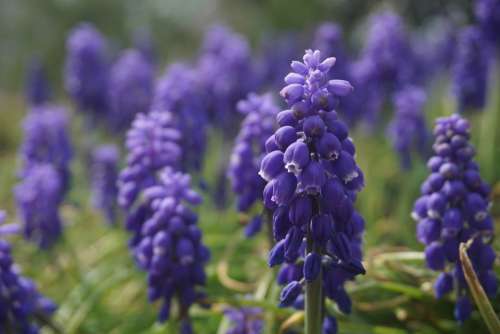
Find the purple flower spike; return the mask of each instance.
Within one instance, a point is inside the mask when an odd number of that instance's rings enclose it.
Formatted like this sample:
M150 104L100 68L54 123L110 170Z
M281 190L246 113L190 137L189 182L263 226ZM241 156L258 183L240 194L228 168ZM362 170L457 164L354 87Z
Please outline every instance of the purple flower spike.
M481 29L483 34L493 46L498 47L500 46L500 1L496 0L475 0L475 13Z
M106 42L101 34L92 24L86 23L81 23L70 32L66 44L65 82L65 86L66 90L74 101L79 111L90 113L92 118L98 117L102 117L107 110L107 95L109 66L107 60Z
M117 205L116 200L118 191L117 186L118 171L119 153L117 147L113 145L103 145L94 150L92 157L91 168L92 180L92 204L101 211L109 224L116 224Z
M110 109L109 118L109 122L112 129L122 131L127 130L137 113L145 113L149 110L153 92L153 84L154 76L152 64L137 50L124 50L111 69L109 83L109 105Z
M180 163L181 151L178 143L181 137L180 132L176 129L173 114L166 112L157 112L153 111L148 114L138 114L132 124L131 129L127 132L126 146L128 151L126 168L119 174L119 193L118 200L120 205L127 210L132 207L137 197L144 188L154 183L155 178L158 171L167 166L176 166Z
M172 299L177 298L180 315L187 323L189 309L192 304L203 301L205 295L198 289L205 284L206 279L204 267L210 257L210 251L202 244L202 232L196 225L198 217L191 207L200 204L202 199L191 187L191 179L189 175L174 171L170 166L151 174L152 182L143 188L140 198L137 202L135 211L130 210L125 227L134 235L130 241L130 247L138 266L148 273L148 293L150 301L162 300L163 306L159 315L159 321L165 321L169 318Z
M59 208L62 198L62 187L61 180L56 170L52 165L46 164L40 164L32 166L23 178L22 182L15 187L14 192L25 238L36 243L40 248L44 249L53 245L60 238L62 231L62 221L59 214Z
M267 153L263 160L261 171L267 182L263 192L264 205L273 213L273 234L277 242L269 255L270 266L283 264L278 280L281 285L286 285L281 294L281 306L303 307L302 279L309 282L320 279L326 291L324 296L333 299L343 311L350 311L350 301L343 287L345 282L364 272L361 262L362 253L361 244L365 221L352 209L356 193L362 188L363 176L353 156L355 148L348 136L347 126L339 120L334 108L341 97L353 89L349 83L340 79L331 80L329 72L336 61L333 57L322 59L320 51L307 50L303 58L303 62L293 61L291 65L293 72L286 76L285 80L288 85L281 92L288 105L288 109L283 111L276 117L281 127L266 142ZM327 327L330 332L336 331L336 322L330 318ZM339 270L346 271L341 277L336 274Z
M51 164L59 174L61 190L61 197L69 189L70 183L70 164L73 154L68 131L69 126L66 112L63 108L58 106L45 104L46 105L33 107L31 111L23 122L24 140L21 149L22 167L20 173L20 177L27 175L32 167L41 164Z
M477 274L485 290L489 296L494 296L497 289L497 282L493 270L495 255L492 247L484 241L493 234L493 224L484 223L491 220L489 212L489 191L480 191L485 184L479 176L476 165L473 161L473 154L467 155L457 154L465 149L474 152L469 141L470 137L468 120L456 115L437 119L434 130L435 139L434 150L436 156L430 158L428 164L431 174L422 186L422 196L416 200L412 216L417 222L417 239L426 246L425 254L428 267L441 272L434 285L436 297L440 298L455 289L458 296L455 312L456 319L461 323L470 316L472 309L465 283L458 254L459 245L463 242L470 242L468 253ZM443 146L448 147L443 153ZM454 267L459 270L449 270Z
M462 112L470 109L481 110L485 107L486 101L488 74L490 57L487 45L481 32L477 27L467 27L462 30L459 35L455 59L453 66L453 91L456 97L458 105L458 111Z
M406 168L411 167L411 153L414 149L423 156L427 155L427 146L429 146L429 133L426 126L423 108L426 100L425 92L421 89L416 87L408 87L396 94L394 99L394 103L396 110L394 117L389 126L388 131L389 136L393 144L394 149L400 155L401 167Z
M198 61L198 73L202 81L203 90L207 93L207 101L209 117L215 126L224 130L226 135L230 135L234 133L234 126L235 122L239 121L240 117L235 110L235 106L239 100L243 99L248 93L255 90L257 82L257 75L252 63L250 48L246 39L242 36L221 25L211 27L205 36L200 57Z
M183 170L197 172L201 170L203 162L207 139L207 113L206 102L203 98L204 94L202 88L202 84L196 71L186 64L176 63L167 68L163 76L159 79L156 87L153 101L152 110L157 111L166 111L171 113L174 117L177 129L181 132L183 140L179 143L182 151L181 166Z
M12 257L10 244L4 239L2 233L0 233L0 291L2 291L0 314L2 329L7 329L13 333L38 333L43 324L38 321L38 316L50 317L58 307L52 301L40 294L35 283L21 275ZM0 211L0 225L2 224L5 217L4 211Z
M266 151L265 145L268 138L272 135L275 128L274 123L274 119L278 113L278 109L270 95L260 95L250 94L247 99L238 102L238 110L246 115L234 145L228 168L228 176L231 182L233 191L237 196L237 208L239 212L249 212L252 207L257 201L261 199L265 184L264 178L270 178L270 175L276 176L284 170L283 153L279 151L273 151L264 162L263 158ZM256 228L251 235L255 234L260 228L261 224L252 226ZM262 221L257 217L253 217L251 222ZM261 165L263 168L262 173L258 175Z

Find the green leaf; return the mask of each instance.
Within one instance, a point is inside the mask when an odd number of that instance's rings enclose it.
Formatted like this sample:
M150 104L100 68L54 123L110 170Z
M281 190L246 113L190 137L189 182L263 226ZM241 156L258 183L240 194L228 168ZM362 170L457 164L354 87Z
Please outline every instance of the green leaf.
M491 334L496 334L500 333L500 321L495 313L493 308L477 277L469 258L467 254L467 244L461 242L460 247L460 258L464 274L474 300Z

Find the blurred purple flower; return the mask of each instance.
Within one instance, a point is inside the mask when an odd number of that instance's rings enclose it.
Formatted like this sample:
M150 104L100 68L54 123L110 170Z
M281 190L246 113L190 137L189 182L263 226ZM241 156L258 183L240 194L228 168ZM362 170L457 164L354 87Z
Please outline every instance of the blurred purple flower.
M15 197L25 238L36 243L40 248L44 249L49 247L58 240L62 232L62 222L59 213L59 207L61 203L62 195L62 187L59 175L54 167L48 164L38 164L32 166L19 184L14 188Z
M77 26L69 33L66 44L65 85L65 89L74 101L79 111L90 113L91 118L102 117L107 110L107 96L109 64L107 59L106 42L104 38L98 30L91 23L82 23Z
M118 191L117 187L119 152L115 145L102 145L95 149L92 154L91 172L92 204L102 212L108 224L116 224L117 206L117 195Z
M473 160L475 152L470 142L470 125L467 120L457 115L437 119L434 131L435 142L433 147L435 154L427 163L431 174L422 185L422 195L415 203L412 216L417 222L417 239L426 246L425 254L428 267L441 273L434 286L436 296L440 298L455 289L458 296L455 313L457 320L462 322L468 318L472 310L467 291L467 285L461 267L459 256L459 243L471 241L468 254L485 292L492 297L496 294L498 282L493 267L496 256L492 246L484 240L493 235L493 222L489 212L489 202L490 188L480 177L478 166Z
M453 91L457 99L458 109L460 113L470 109L482 110L485 106L486 100L489 65L489 54L487 45L479 29L475 27L468 27L462 29L459 35L457 48L453 66Z
M254 308L246 307L244 308L229 308L224 311L225 316L229 319L231 325L226 334L259 334L263 333L264 327L264 323L263 319L264 315L261 308Z
M411 168L411 152L414 150L418 152L424 157L427 153L427 148L429 145L429 133L425 122L424 107L426 100L426 94L422 89L414 86L409 86L396 94L394 98L395 112L394 117L388 128L388 134L395 150L400 156L401 164L403 168Z
M171 113L175 119L176 126L182 134L182 141L180 142L182 154L182 168L186 171L194 171L199 172L202 167L207 141L207 109L203 98L204 94L202 88L201 83L196 71L185 64L177 63L169 66L162 77L158 80L154 97L152 109L156 111L166 111Z
M150 31L144 28L141 28L134 31L133 38L133 42L134 46L143 56L148 61L154 66L156 62L156 50L154 41Z
M41 316L48 317L56 310L57 306L50 300L39 293L34 282L22 276L13 260L11 252L11 246L4 238L5 234L2 229L5 225L0 227L0 291L3 291L0 295L0 324L2 324L2 331L6 329L6 333L38 333L42 324L37 317ZM4 212L0 210L0 225L3 224L5 216Z
M127 154L126 167L120 172L118 185L119 189L118 202L120 206L129 212L132 208L139 194L147 187L156 183L157 172L167 166L178 166L181 158L181 151L179 145L181 135L175 126L174 116L168 112L162 112L152 111L147 114L138 114L132 123L131 127L127 133L126 144Z
M259 87L268 87L271 89L279 89L283 84L283 79L289 70L290 62L298 57L301 53L303 49L301 40L299 35L294 33L285 34L267 37L261 43L261 53L257 64L257 68L259 80ZM279 53L275 51L279 49Z
M116 130L123 131L129 127L136 114L141 113L145 113L149 111L153 94L154 76L152 64L137 50L124 50L111 69L109 83L109 108L110 106L109 120L111 128Z
M41 105L48 102L52 96L52 91L42 64L38 59L33 59L28 69L26 80L25 91L25 96L26 100L30 106L34 106Z
M252 61L251 51L246 39L242 36L221 25L211 26L206 34L198 61L198 72L207 95L207 102L209 109L209 116L215 126L224 129L224 134L230 136L234 131L240 119L235 109L236 103L256 88L257 78L255 67Z
M483 34L488 41L494 46L499 47L500 45L500 0L475 0L475 11L476 17Z
M248 212L255 202L261 198L265 182L258 174L262 158L265 153L265 142L273 133L275 128L274 123L275 118L279 110L270 94L263 95L249 94L246 100L241 100L238 104L238 110L245 115L246 115L234 144L228 168L228 176L232 184L232 189L237 197L237 209L241 212ZM254 217L248 227L246 231L247 236L252 236L260 230L261 222L258 217Z
M73 156L73 153L68 132L69 128L67 113L63 107L45 104L47 105L34 106L23 122L24 138L20 151L21 151L22 167L20 173L20 177L25 177L33 166L40 164L51 164L60 176L61 196L69 189L71 173L70 172L70 163Z

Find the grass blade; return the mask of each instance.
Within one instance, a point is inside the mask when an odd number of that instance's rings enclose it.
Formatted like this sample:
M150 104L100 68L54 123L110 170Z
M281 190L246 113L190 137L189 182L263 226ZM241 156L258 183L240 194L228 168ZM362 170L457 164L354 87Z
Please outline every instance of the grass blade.
M467 254L467 246L465 243L461 243L460 248L460 258L464 274L474 300L491 334L496 334L500 333L500 321L495 313L493 308L477 277L469 258Z

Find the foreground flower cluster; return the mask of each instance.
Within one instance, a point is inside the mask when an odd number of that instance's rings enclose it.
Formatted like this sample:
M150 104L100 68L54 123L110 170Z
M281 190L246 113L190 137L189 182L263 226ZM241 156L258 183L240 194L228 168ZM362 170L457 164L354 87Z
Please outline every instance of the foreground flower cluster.
M426 245L425 254L428 267L437 271L442 271L435 283L435 295L440 298L455 289L457 293L457 301L455 311L455 318L462 322L470 316L472 305L468 296L466 283L459 258L459 243L471 242L468 253L485 292L490 296L495 296L498 283L492 266L496 257L494 250L486 241L493 235L493 222L489 212L489 186L481 179L478 166L473 160L475 152L469 141L470 133L468 121L456 114L450 117L437 119L434 131L435 141L433 148L435 155L428 160L428 167L431 173L422 186L422 196L416 201L412 215L417 222L417 236L420 242Z
M321 313L322 301L313 299L323 295L335 301L342 312L349 313L351 309L351 302L343 286L345 282L364 272L361 262L361 238L364 227L364 219L352 208L357 193L363 186L363 174L354 160L355 149L344 123L339 120L334 109L340 97L352 92L352 86L345 80L329 80L328 73L335 63L335 58L322 59L319 51L307 50L301 62L295 61L291 64L293 71L284 78L287 85L281 92L290 108L279 113L277 117L279 127L266 143L267 154L262 161L259 174L267 181L263 194L265 207L272 211L274 236L277 242L270 253L269 262L271 266L284 264L279 275L279 282L286 285L281 294L281 306L290 306L297 302L306 284L305 307ZM314 286L318 289L318 280L320 293L314 296Z
M197 288L205 283L204 266L211 254L201 241L202 233L196 225L198 218L189 206L201 204L201 197L192 190L189 176L173 169L180 164L181 150L178 143L182 134L174 126L174 116L167 111L152 111L147 115L139 114L134 121L127 135L127 166L119 175L119 202L126 212L125 227L133 234L129 244L139 267L147 272L149 288L148 293L150 301L163 300L159 316L160 322L169 319L172 300L177 300L179 317L182 321L182 333L191 333L188 310L193 303L203 301L204 296Z

